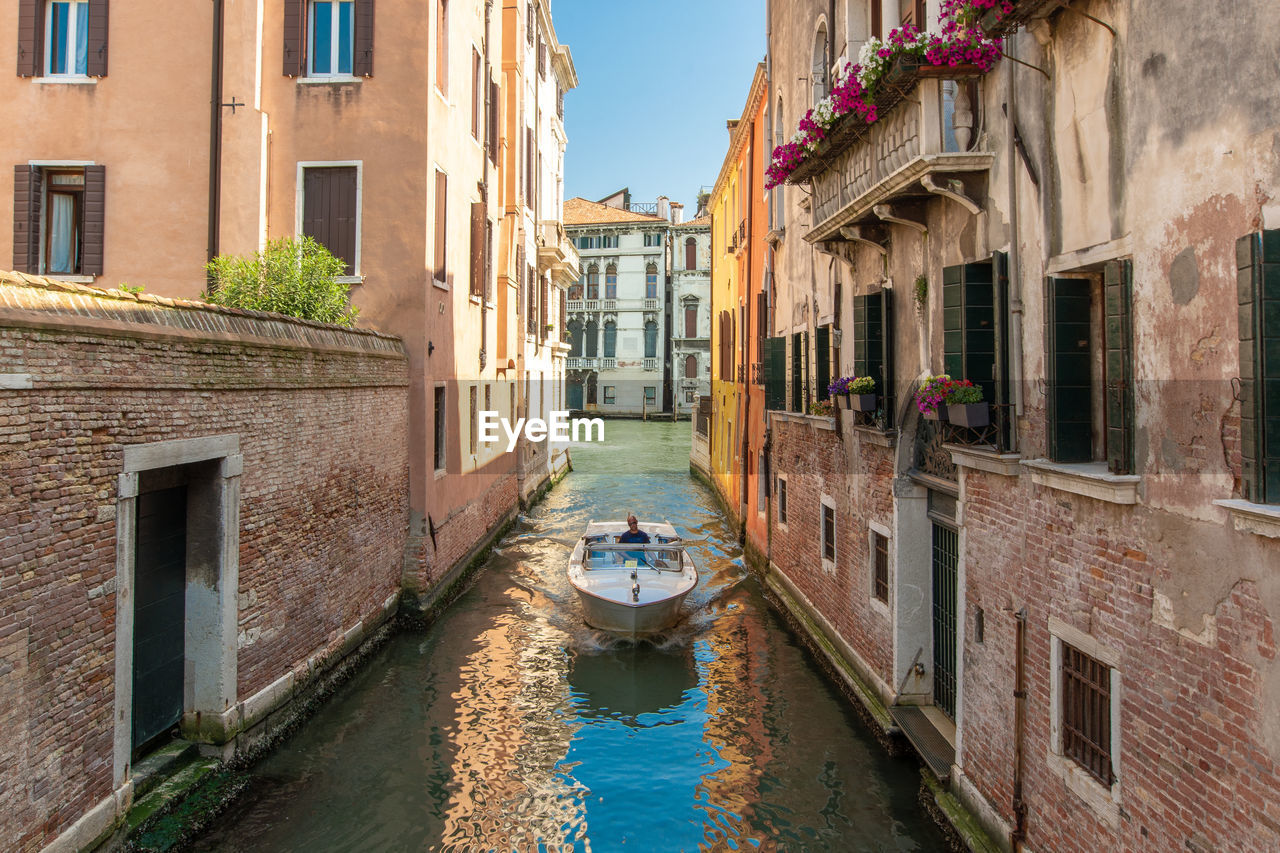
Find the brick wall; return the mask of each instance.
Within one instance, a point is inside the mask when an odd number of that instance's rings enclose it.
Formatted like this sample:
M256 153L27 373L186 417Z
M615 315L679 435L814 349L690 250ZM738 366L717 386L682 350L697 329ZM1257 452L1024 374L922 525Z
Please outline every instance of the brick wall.
M407 517L407 366L398 338L173 300L102 291L0 273L0 661L0 834L9 849L39 850L112 793L115 694L117 485L126 446L215 435L236 435L243 460L240 491L237 688L241 701L341 641L342 634L363 619L375 617L398 588Z

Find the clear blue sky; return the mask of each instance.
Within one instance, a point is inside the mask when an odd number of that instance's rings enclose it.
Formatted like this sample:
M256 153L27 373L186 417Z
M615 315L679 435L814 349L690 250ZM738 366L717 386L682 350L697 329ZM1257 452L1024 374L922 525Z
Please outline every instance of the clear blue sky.
M570 48L580 85L564 96L567 135L565 196L597 199L628 185L634 202L653 202L660 193L685 204L686 219L693 218L699 186L713 186L728 147L726 120L740 118L755 67L765 56L765 0L551 0L552 15L559 40Z

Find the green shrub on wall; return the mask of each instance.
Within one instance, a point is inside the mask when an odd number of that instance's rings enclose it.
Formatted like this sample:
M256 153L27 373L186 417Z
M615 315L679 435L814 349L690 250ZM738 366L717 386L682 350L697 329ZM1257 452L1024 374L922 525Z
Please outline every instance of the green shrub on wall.
M220 255L204 267L210 279L210 289L201 296L208 302L243 309L274 312L304 319L347 326L353 325L358 312L348 302L349 285L336 280L345 273L345 264L310 236L269 241L264 250L247 257Z

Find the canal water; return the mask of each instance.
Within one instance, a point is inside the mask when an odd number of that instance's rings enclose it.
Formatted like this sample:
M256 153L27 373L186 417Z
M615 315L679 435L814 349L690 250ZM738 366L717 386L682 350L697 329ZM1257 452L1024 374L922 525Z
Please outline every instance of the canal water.
M574 446L574 471L508 533L472 586L427 632L397 635L299 731L253 769L249 789L193 847L202 851L663 851L736 850L933 851L945 848L944 839L918 804L919 774L913 762L889 757L763 598L710 494L688 475L690 424L609 421L604 443ZM585 626L565 572L570 549L589 519L622 519L629 510L643 520L669 519L690 543L701 574L680 625L651 642L623 641Z

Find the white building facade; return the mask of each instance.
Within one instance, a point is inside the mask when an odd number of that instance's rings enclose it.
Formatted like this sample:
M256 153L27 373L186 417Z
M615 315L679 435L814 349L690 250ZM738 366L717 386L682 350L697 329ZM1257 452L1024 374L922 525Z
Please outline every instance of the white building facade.
M696 411L699 397L710 394L711 278L710 216L703 216L686 223L674 224L671 230L671 371L674 401L673 408L677 418L691 417Z

